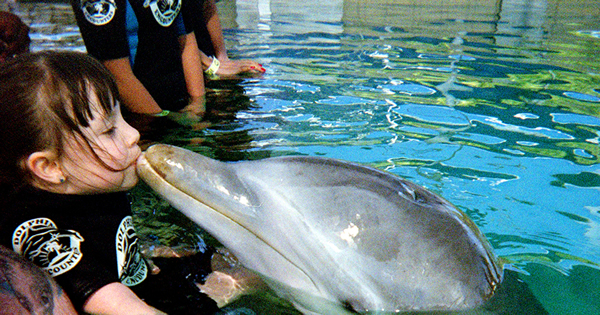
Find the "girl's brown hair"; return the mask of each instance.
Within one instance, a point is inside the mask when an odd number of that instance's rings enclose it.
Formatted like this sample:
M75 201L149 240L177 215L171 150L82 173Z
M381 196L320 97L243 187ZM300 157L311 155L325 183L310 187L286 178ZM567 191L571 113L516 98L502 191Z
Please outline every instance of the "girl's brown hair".
M93 120L90 102L91 93L95 94L104 113L110 113L117 101L118 91L115 81L109 71L99 62L83 53L63 51L45 51L18 56L0 66L0 188L2 192L14 191L32 182L32 175L25 166L26 159L36 151L53 150L59 157L63 152L65 134L72 133L82 139L86 139L80 128L89 126L89 121Z

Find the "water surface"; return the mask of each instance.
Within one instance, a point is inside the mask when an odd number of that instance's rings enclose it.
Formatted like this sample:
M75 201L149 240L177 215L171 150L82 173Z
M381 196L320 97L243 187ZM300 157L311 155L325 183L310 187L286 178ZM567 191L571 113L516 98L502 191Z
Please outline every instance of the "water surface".
M183 146L222 160L243 160L290 154L316 155L349 160L392 172L434 191L467 213L487 236L498 255L507 263L507 286L527 298L494 304L474 313L513 314L592 314L600 312L600 24L600 2L591 0L573 1L445 1L437 5L431 1L387 0L282 1L256 0L240 1L223 0L218 3L231 56L259 60L268 70L263 77L209 82L209 113L205 125L170 127L152 135L157 140ZM85 49L67 4L57 2L7 4L32 26L33 49ZM183 242L195 244L198 230L171 210L159 211L165 205L141 188L136 205L142 232L171 245ZM250 296L229 309L243 314L285 314L295 312L273 296Z

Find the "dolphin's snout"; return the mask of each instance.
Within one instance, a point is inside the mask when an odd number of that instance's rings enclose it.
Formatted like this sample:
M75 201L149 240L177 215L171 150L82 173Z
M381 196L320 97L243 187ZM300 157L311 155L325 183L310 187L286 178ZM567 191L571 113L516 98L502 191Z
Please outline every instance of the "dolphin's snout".
M155 150L150 150L155 146L152 146L140 154L136 162L136 170L138 174L142 179L146 179L145 173L149 170L164 179L166 178L166 175L155 163L151 163L152 157L152 153L155 153ZM150 152L150 156L148 155Z
M145 163L146 167L151 169L159 176L163 179L166 179L167 175L162 165L167 158L172 157L175 153L174 149L171 146L162 144L155 144L146 149L145 153L144 151L138 160L138 165L140 162Z
M141 171L144 167L145 168L149 167L149 164L145 156L145 152L142 152L138 157L136 161L136 170L138 174L138 176L142 177Z

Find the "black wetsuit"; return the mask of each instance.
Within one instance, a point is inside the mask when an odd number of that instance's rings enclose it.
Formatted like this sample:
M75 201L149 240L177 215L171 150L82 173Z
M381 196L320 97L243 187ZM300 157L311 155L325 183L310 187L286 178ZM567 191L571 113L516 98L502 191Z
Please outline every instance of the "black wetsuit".
M194 286L194 281L199 281L210 272L210 253L200 254L183 259L177 258L154 260L162 271L157 275L151 275L150 268L140 254L139 241L132 223L130 204L126 193L116 193L93 195L74 195L56 194L31 188L25 190L2 201L2 219L0 225L0 244L13 249L50 273L68 294L76 308L81 311L83 304L92 293L110 283L120 282L128 286L139 296L149 304L168 313L179 314L209 314L217 311L216 304Z
M193 30L186 30L180 10L184 0L71 0L71 4L88 53L101 61L117 59L128 57L135 75L163 109L178 110L186 105L188 96L183 71L180 48L178 37Z

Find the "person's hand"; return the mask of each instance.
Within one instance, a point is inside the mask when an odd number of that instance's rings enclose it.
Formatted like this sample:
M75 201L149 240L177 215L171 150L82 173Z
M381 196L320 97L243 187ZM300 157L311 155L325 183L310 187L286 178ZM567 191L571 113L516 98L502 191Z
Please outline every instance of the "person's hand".
M187 113L190 117L191 118L198 117L201 119L204 115L206 111L206 99L204 95L200 96L194 97L190 97L190 100L188 104L185 108L180 111L183 113Z
M263 290L267 288L266 284L257 274L242 266L235 256L225 248L218 248L216 253L211 257L211 267L213 271L206 278L204 284L196 283L199 289L216 302L219 307L223 307L244 295Z
M216 75L222 77L229 77L244 73L251 74L263 74L266 70L262 65L254 61L245 59L237 60L232 60L227 58L223 60L219 59L220 63L218 70L216 71Z
M160 273L160 268L154 264L153 259L158 257L163 258L179 258L193 255L197 253L197 250L186 247L178 247L178 248L162 245L148 244L144 243L140 245L140 249L143 257L145 258L149 265L151 270L151 273L155 275Z
M202 122L203 117L206 112L206 100L205 96L199 96L197 97L191 97L189 101L188 105L178 112L169 111L167 115L164 116L182 126L189 126L193 127L198 124Z

